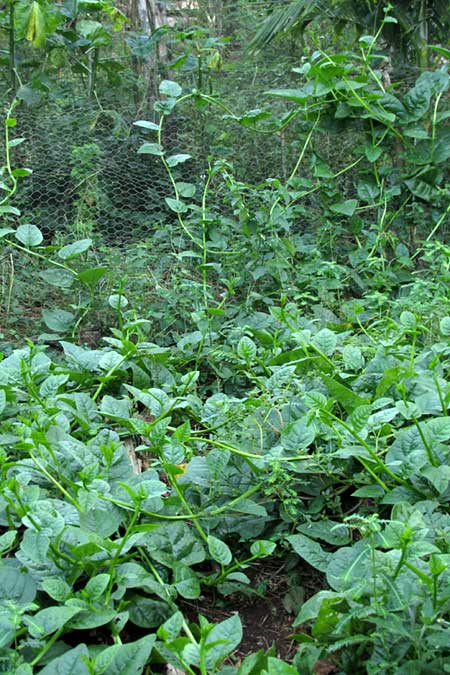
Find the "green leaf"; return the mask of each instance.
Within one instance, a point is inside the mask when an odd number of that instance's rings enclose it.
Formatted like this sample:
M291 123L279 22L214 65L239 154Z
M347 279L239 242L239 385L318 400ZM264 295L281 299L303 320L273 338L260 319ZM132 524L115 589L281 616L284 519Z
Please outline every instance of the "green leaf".
M350 370L359 370L363 367L365 362L361 350L358 346L350 345L346 345L342 352L343 361L346 368Z
M99 674L112 675L140 675L148 662L156 639L156 635L148 635L134 642L123 644L117 644L107 648L100 653L95 659L95 672Z
M143 628L156 628L166 621L173 611L165 602L160 601L141 596L136 596L127 606L131 622L136 625Z
M44 309L42 313L44 322L50 330L63 333L69 330L73 323L75 318L74 314L71 313L62 309L52 309L54 310Z
M169 80L163 80L160 84L159 89L160 95L165 95L171 98L177 98L181 95L182 91L182 87L177 83L173 81Z
M103 626L111 622L115 618L117 613L115 609L101 608L99 609L95 608L87 610L81 611L74 619L70 621L70 628L77 630L89 630Z
M450 336L450 317L448 316L443 318L440 321L440 331L442 335L447 337Z
M43 240L43 236L39 228L34 225L30 224L25 224L18 227L15 233L15 237L26 247L31 247L38 246Z
M173 565L174 576L174 580L173 582L176 589L181 596L186 599L198 599L200 595L201 591L199 579L195 571L189 567L178 562Z
M79 255L83 253L91 247L92 243L92 239L84 239L76 241L71 244L64 246L58 251L58 255L61 259L66 260Z
M2 238L8 235L9 234L15 233L15 230L12 228L6 227L4 228L0 228L0 238Z
M307 448L314 442L317 431L316 427L313 423L308 424L306 419L300 419L284 427L281 436L281 445L287 450L296 453Z
M131 404L130 399L117 399L108 395L105 395L102 400L100 410L105 416L115 419L121 419L125 420L130 418Z
M302 606L300 612L297 616L292 626L298 626L309 622L317 617L324 599L333 598L343 598L333 591L325 590L317 593L306 601Z
M181 200L168 197L167 198L166 196L165 201L169 208L176 213L180 214L184 213L188 210L188 206Z
M237 613L220 623L215 625L208 633L204 641L204 646L206 653L206 664L211 670L236 649L242 639L243 634L241 621Z
M252 555L260 557L266 557L272 554L276 547L276 543L268 540L256 540L251 544L250 551Z
M314 335L312 339L312 343L322 352L326 355L330 356L334 353L337 343L337 338L336 334L332 331L326 328L324 328Z
M49 595L52 599L62 603L69 597L72 591L71 587L67 584L64 580L56 578L48 578L43 581L41 585L43 590Z
M237 353L239 357L247 362L251 362L255 357L257 353L257 348L255 344L252 339L244 335L240 340L237 347Z
M324 551L320 545L317 542L302 534L297 534L286 537L296 553L305 560L313 567L322 572L326 571L330 558L330 554Z
M176 187L181 197L188 198L186 199L192 198L195 194L196 190L196 186L195 185L191 183L181 182L177 182Z
M311 95L311 90L306 88L300 89L287 89L269 90L263 93L268 95L289 100L298 103L303 103L307 102Z
M210 534L207 539L208 547L209 552L212 558L217 562L222 565L228 565L232 560L232 555L231 551L226 543L215 537Z
M365 587L372 576L371 548L370 543L366 540L361 540L351 547L344 547L332 554L328 565L326 571L327 580L333 590L340 591L351 590L356 593L358 584Z
M108 297L108 303L114 310L123 309L128 306L129 302L125 295L119 294L113 294Z
M205 552L203 547L199 541L195 538L186 524L177 522L162 526L157 530L149 534L145 541L145 546L150 556L158 562L168 567L173 567L174 563L178 561L187 565L191 565L205 561Z
M321 377L328 389L330 393L336 400L346 411L349 415L356 408L359 406L366 405L369 401L361 397L347 387L336 380L322 373Z
M183 614L179 610L166 621L159 628L157 632L159 639L166 641L171 641L175 639L179 634L182 629L184 620Z
M41 47L45 46L46 34L45 18L39 2L33 1L30 6L25 36L28 41L32 42L35 47Z
M277 658L269 656L267 660L267 670L263 670L260 675L298 675L298 670L285 662Z
M353 199L349 199L341 202L335 203L330 206L330 210L336 213L344 215L349 216L349 217L353 215L356 209L358 204L357 200Z
M35 599L37 591L36 583L31 575L22 571L18 568L5 566L0 563L0 603L11 601L20 604L25 604L31 602Z
M383 151L381 147L379 146L366 146L364 149L366 157L367 157L368 161L372 163L378 160L381 155Z
M164 149L160 144L156 143L145 143L141 145L137 151L138 154L148 154L158 156L162 156L164 153Z
M403 326L409 330L415 330L417 325L417 321L416 317L412 312L408 311L403 311L400 316L400 322Z
M100 280L102 278L109 272L109 269L105 267L99 267L97 268L93 268L82 271L77 274L78 279L83 283L92 288L94 288Z
M85 644L79 644L78 646L66 652L61 656L50 661L43 669L39 671L39 675L87 675L91 672L86 664L89 657L89 652Z
M40 277L49 284L54 286L60 288L66 289L71 287L76 279L76 275L68 270L57 268L50 268L40 272Z
M9 205L2 205L4 206L0 206L0 215L5 214L9 214L13 215L20 216L21 212L16 208Z
M146 129L146 130L159 131L159 125L149 121L140 120L133 123L136 126Z
M169 167L174 167L182 163L183 163L192 158L192 156L188 154L177 154L169 157L166 160Z
M110 574L103 573L91 578L87 583L85 587L85 592L87 593L91 600L99 600L108 586L110 582Z
M82 611L81 607L59 606L52 606L44 609L38 612L32 617L26 617L25 620L31 635L36 638L40 638L45 637L55 632L61 627L68 623L74 616Z

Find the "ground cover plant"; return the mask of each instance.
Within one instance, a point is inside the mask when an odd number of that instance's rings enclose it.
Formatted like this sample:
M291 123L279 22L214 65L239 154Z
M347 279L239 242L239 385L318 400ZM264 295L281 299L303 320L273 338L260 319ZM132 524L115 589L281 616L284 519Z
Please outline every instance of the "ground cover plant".
M3 333L0 367L0 671L20 675L132 675L175 672L192 675L399 674L450 672L450 444L450 331L448 217L448 62L423 71L409 84L387 81L382 35L396 20L387 7L376 35L362 35L353 50L310 51L294 69L299 85L270 89L252 110L240 111L204 86L184 86L173 79L162 79L151 118L136 117L129 131L137 155L147 157L149 170L164 176L166 211L150 239L127 249L109 246L96 235L89 211L103 190L92 170L100 151L89 142L77 149L74 179L86 198L72 234L63 232L49 241L42 229L22 218L16 197L34 167L21 167L16 149L27 143L17 132L19 101L14 99L5 117L5 162L1 172L0 241L6 256L20 255L50 301L41 312L38 296L28 299L34 316L20 335L5 331L15 311L15 293L29 294L30 279L2 281ZM270 176L256 184L244 180L218 140L213 154L199 159L183 148L172 149L166 130L179 116L218 114L226 143L243 129L261 139L293 133L292 164L283 178ZM259 642L264 624L250 626L246 610L267 598L267 615L284 607L284 644ZM218 57L223 41L198 43L193 40L185 59L194 58L201 84L210 77L202 60ZM352 137L352 153L336 157L332 145L345 135ZM94 33L86 33L83 58L89 62Z

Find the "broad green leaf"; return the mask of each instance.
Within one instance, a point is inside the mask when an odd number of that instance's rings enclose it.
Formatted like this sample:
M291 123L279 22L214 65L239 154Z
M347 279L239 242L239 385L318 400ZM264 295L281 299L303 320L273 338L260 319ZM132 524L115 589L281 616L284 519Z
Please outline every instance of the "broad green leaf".
M181 200L168 197L167 198L166 196L165 201L169 208L176 213L180 214L184 213L188 210L188 206Z
M378 160L381 155L383 151L381 147L379 146L366 146L364 149L366 157L367 157L368 161L372 163Z
M171 168L183 163L192 158L191 155L187 154L177 154L175 155L169 156L166 161L167 161L168 166L171 167Z
M177 611L166 621L158 628L157 634L160 639L164 641L169 641L174 640L181 631L183 626L184 618L183 614L181 612Z
M144 543L149 555L158 562L169 567L173 567L173 564L178 561L190 566L205 561L205 552L203 546L193 535L188 526L184 523L177 522L162 526L157 530L149 534Z
M131 622L136 625L143 628L156 628L166 621L173 611L166 603L159 600L156 600L142 596L135 596L126 607L129 613Z
M0 553L7 551L16 541L17 534L14 530L9 530L0 536ZM0 413L1 411L1 394L4 393L1 389L0 391Z
M99 675L141 675L149 660L156 639L156 635L148 635L136 641L113 645L102 651L95 659L95 672Z
M128 399L117 399L108 395L105 395L102 400L100 408L100 412L104 414L107 417L129 420L131 408L131 401Z
M303 103L307 102L311 95L312 89L306 87L302 89L287 89L269 90L263 93L268 95L289 100L298 103Z
M367 540L361 540L353 546L341 548L333 554L329 554L329 561L326 571L327 580L332 589L339 591L351 590L358 594L358 584L366 588L372 577L371 549L370 544Z
M133 123L136 126L146 129L146 130L159 131L159 125L149 121L147 121L140 120Z
M267 660L267 669L262 670L261 675L298 675L298 670L280 659L270 656L269 656Z
M360 405L353 410L349 416L347 421L351 428L359 434L367 425L372 411L371 405Z
M286 537L296 553L305 560L313 567L322 572L326 571L330 558L330 554L324 551L320 545L317 542L302 534L297 534Z
M357 407L368 404L368 400L363 398L344 385L332 378L322 373L321 376L330 393L343 408L350 414Z
M284 448L294 454L309 447L313 443L316 436L317 429L314 423L308 424L306 419L299 419L283 429L281 436L281 443Z
M64 580L56 578L47 578L42 583L42 588L52 599L62 603L69 597L72 591L71 587Z
M400 322L403 326L409 330L413 330L415 329L417 325L417 321L416 317L412 312L408 311L403 311L400 316Z
M59 606L52 606L44 609L38 612L32 617L26 617L26 623L30 633L33 637L38 638L45 637L55 632L61 627L68 623L74 616L82 611L81 607Z
M350 370L358 370L363 367L365 362L361 350L358 346L350 345L346 345L342 352L343 361L346 368Z
M317 593L306 601L302 606L300 612L296 618L293 625L298 626L317 618L323 601L330 598L343 598L333 591L325 590Z
M173 81L169 80L164 80L160 83L159 90L160 94L165 95L171 98L177 98L181 95L182 91L182 87L177 83Z
M20 145L25 142L26 139L24 138L16 138L9 141L8 142L8 148L11 149L16 147Z
M90 670L86 664L89 657L89 652L85 644L79 644L78 646L64 653L62 656L52 659L43 669L39 671L39 675L89 675Z
M76 317L70 312L60 309L44 309L42 313L44 322L52 331L59 332L65 332L70 329Z
M21 211L16 208L9 205L0 205L0 215L5 214L9 214L17 216L21 216Z
M13 228L6 227L4 228L0 228L0 238L2 238L8 235L8 234L12 234L16 232L15 231ZM1 210L0 213L1 215Z
M6 394L4 390L2 388L0 391L0 414L3 412L6 406Z
M195 194L196 190L196 186L192 183L182 182L176 182L176 187L181 197L187 198L188 199L192 198Z
M222 662L224 658L231 654L241 642L243 634L241 621L237 613L214 626L208 633L204 641L204 646L206 653L206 664L211 670L217 665Z
M84 240L79 240L68 245L64 246L58 251L58 255L61 259L66 260L77 256L83 253L91 247L92 243L92 239L82 239Z
M82 271L77 274L78 279L83 283L92 288L94 288L97 284L110 270L105 267L96 267L98 268L93 268Z
M252 339L244 335L240 340L237 347L237 353L239 357L247 362L251 362L255 357L257 353L257 349L255 344Z
M108 297L108 304L114 309L123 309L128 306L129 302L125 295L119 294L113 294Z
M68 270L64 269L56 268L50 268L40 272L41 278L48 283L56 287L66 289L71 287L76 279L76 275Z
M71 620L69 625L71 629L78 630L90 630L108 624L115 618L117 613L115 609L101 608L99 609L95 608L82 611L72 620Z
M349 199L344 201L335 203L330 206L330 210L336 213L348 216L352 216L356 209L358 204L357 200L353 199Z
M21 571L20 568L6 566L0 562L0 603L9 601L21 604L32 602L36 596L37 590L36 584L33 578L30 574Z
M156 143L145 143L140 146L137 152L139 154L148 154L158 156L162 156L164 153L164 149L160 144Z
M447 337L450 336L450 317L446 316L440 320L440 331L442 335Z
M322 352L326 355L330 356L334 353L337 343L337 338L336 334L332 331L326 328L324 328L314 335L312 339L312 343Z
M274 551L276 547L276 543L268 540L256 540L251 544L250 551L252 555L260 557L266 557L271 555Z
M92 600L99 600L108 586L110 582L110 574L103 573L95 576L90 579L87 583L85 587L85 591Z
M189 567L177 562L173 566L174 576L173 583L176 589L181 596L186 599L195 599L199 598L201 591L199 579L196 572Z
M35 225L29 224L19 225L15 233L15 237L26 247L31 247L38 246L43 240L43 236L40 230Z
M217 562L222 565L228 565L232 560L232 555L231 551L226 543L215 537L210 534L207 539L209 552L212 558Z
M350 540L350 533L347 527L341 523L324 518L316 521L310 521L297 526L297 530L310 538L319 539L336 546L340 546L348 544Z

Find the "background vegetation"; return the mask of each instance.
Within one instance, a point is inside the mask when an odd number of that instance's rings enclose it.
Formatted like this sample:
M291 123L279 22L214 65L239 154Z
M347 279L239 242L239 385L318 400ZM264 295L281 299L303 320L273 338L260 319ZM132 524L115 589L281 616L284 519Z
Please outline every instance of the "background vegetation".
M92 0L45 1L9 0L0 5L0 84L3 94L4 137L0 173L0 460L0 671L20 675L69 673L118 675L169 672L233 675L326 673L414 675L449 671L450 464L449 156L449 8L436 2L301 2L136 0L121 4ZM281 634L272 646L262 639L260 612Z

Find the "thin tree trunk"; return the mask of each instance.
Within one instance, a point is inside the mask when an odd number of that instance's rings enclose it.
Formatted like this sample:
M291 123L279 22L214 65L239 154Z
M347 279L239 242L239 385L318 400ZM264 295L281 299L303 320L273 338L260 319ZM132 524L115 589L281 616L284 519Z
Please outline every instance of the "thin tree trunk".
M428 30L427 7L427 0L421 0L420 5L419 12L418 35L418 65L423 69L427 69L428 65Z

